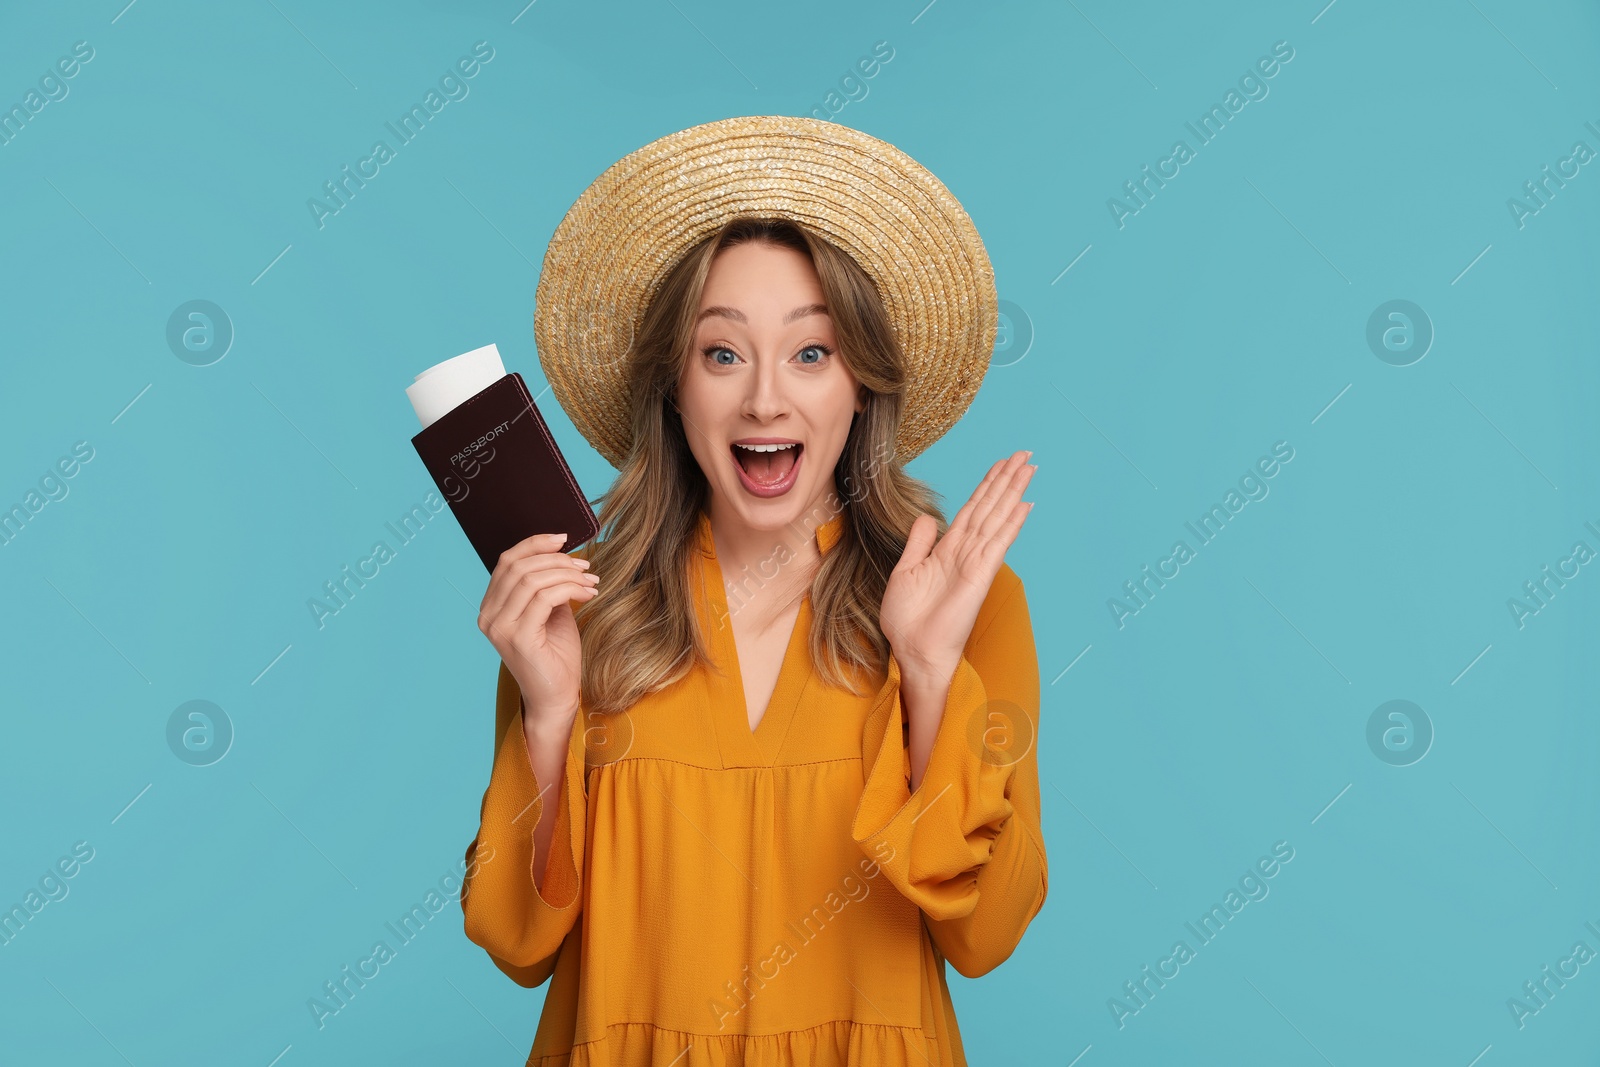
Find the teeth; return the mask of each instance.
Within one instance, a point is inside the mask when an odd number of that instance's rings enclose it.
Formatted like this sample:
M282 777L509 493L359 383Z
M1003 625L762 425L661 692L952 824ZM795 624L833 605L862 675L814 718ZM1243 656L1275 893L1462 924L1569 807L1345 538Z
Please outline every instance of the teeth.
M790 448L796 447L794 443L785 444L753 445L749 445L736 443L736 447L756 452L774 452Z

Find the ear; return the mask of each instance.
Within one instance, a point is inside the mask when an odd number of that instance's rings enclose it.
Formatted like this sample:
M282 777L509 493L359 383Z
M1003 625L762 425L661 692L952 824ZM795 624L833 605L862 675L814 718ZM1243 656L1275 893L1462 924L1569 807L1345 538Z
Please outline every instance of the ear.
M869 392L867 386L861 384L858 388L854 410L858 415L864 412L867 403L867 399Z

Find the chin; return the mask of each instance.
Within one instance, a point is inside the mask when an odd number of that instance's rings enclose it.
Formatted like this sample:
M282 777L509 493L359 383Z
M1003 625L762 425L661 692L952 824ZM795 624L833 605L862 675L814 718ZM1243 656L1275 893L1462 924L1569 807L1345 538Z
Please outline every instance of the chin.
M728 498L733 504L733 511L752 529L770 532L780 531L793 525L806 511L806 503L811 497L802 494L802 487L798 486L784 497L773 499L762 499L750 497L740 486L733 486L727 491L734 495Z
M810 484L811 479L806 479L779 497L761 498L749 493L735 478L730 483L713 482L714 492L720 494L729 514L736 515L742 524L752 530L774 533L790 530L814 512L819 522L831 516L832 510L828 505L828 495L824 487Z

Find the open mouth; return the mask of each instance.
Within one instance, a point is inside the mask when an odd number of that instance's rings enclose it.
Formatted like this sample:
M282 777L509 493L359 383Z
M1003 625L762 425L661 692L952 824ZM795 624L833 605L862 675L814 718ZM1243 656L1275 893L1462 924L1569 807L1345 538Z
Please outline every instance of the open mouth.
M783 494L795 484L804 446L796 442L782 445L748 445L734 444L730 446L742 483L747 490L757 496L770 497Z

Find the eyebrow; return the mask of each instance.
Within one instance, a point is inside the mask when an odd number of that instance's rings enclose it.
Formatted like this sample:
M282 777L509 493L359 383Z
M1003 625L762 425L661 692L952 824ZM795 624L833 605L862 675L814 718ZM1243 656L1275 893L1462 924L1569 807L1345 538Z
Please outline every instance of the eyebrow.
M746 317L739 309L723 306L709 306L701 311L696 324L713 315L724 317L742 323L749 324ZM828 310L824 304L811 304L796 308L787 314L782 321L785 326L804 317L817 314L828 315Z

